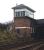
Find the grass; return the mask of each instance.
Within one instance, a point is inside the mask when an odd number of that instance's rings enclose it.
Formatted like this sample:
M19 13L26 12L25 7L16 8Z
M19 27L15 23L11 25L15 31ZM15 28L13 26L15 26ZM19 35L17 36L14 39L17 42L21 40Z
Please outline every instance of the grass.
M0 28L0 44L11 43L9 42L15 41L15 34L9 32L5 30L1 30Z

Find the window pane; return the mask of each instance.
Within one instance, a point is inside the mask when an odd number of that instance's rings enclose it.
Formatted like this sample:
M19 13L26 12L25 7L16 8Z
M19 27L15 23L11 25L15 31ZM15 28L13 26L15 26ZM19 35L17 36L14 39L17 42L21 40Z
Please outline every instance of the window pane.
M21 16L25 16L25 11L21 11Z
M18 12L16 12L16 16L18 16Z
M23 16L23 11L21 11L21 16Z
M18 12L18 16L20 16L20 12Z
M20 12L20 17L21 15L21 10Z
M25 11L23 11L23 16L25 16Z
M16 17L20 16L20 12L16 12Z

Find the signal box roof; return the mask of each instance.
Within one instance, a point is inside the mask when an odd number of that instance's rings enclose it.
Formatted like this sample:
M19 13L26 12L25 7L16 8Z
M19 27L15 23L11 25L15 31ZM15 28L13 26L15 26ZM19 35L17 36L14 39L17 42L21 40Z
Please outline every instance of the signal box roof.
M21 5L16 5L18 6L11 8L14 9L21 9L25 8L33 12L36 12L34 10L29 7L24 5L25 4L19 4Z

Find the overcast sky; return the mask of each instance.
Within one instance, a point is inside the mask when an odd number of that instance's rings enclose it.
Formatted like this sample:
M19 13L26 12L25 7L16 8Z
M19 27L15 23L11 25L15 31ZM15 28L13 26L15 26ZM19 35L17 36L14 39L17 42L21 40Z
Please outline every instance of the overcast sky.
M0 22L2 23L10 21L12 21L14 16L13 15L13 10L11 8L15 6L16 6L16 4L20 5L18 4L24 4L33 9L36 11L35 14L34 18L37 19L44 19L44 0L0 0Z

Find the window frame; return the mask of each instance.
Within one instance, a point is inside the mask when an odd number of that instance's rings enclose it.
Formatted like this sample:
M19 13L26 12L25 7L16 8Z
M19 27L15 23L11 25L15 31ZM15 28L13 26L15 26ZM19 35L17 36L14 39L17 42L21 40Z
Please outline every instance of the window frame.
M15 12L16 17L21 16L25 16L25 11L18 11L20 12Z

